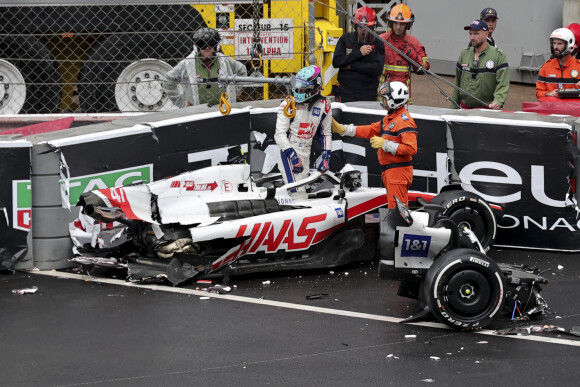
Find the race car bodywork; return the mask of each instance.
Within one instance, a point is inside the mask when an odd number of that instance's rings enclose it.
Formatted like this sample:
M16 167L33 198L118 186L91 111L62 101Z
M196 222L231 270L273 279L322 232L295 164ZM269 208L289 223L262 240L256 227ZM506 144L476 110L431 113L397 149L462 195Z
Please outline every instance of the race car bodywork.
M296 183L284 185L279 174L254 179L250 174L250 166L246 164L233 164L204 168L148 184L103 189L86 193L81 198L82 213L96 222L122 224L122 238L117 239L117 247L100 249L92 231L93 246L87 245L87 239L79 238L77 230L71 229L77 252L85 257L74 258L79 263L97 263L85 256L96 256L121 258L131 256L130 271L139 271L135 264L148 265L168 265L171 261L174 270L187 270L187 277L237 274L263 271L314 268L339 266L350 262L368 260L374 258L373 230L377 229L366 225L364 215L386 204L385 189L361 187L359 171L346 171L339 174L314 172L306 179ZM297 201L288 192L299 185L306 185L309 196L307 200ZM75 224L80 227L92 227L85 219ZM179 282L185 279L173 272L172 278Z
M250 165L234 157L233 163L204 168L146 184L101 189L82 194L79 203L82 209L79 219L70 225L70 231L75 247L75 261L84 264L128 267L130 278L137 280L163 275L175 284L195 276L219 276L257 272L332 267L375 258L378 229L377 209L386 205L385 189L362 187L359 171L347 166L339 173L327 172L323 174L314 171L307 179L285 186L280 174L252 173ZM410 203L417 207L420 198L445 206L445 214L462 227L471 228L487 250L493 244L502 208L492 208L476 195L462 190L453 189L437 195L410 191ZM305 185L309 198L299 201L290 196L291 189Z

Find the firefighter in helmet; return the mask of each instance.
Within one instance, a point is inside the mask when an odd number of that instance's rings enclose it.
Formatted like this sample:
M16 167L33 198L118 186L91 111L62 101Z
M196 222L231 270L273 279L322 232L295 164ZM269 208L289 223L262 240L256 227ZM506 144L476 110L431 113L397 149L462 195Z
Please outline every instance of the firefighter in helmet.
M409 103L412 103L411 96L411 70L422 74L421 68L429 70L430 66L424 46L420 43L418 39L412 36L408 33L414 22L415 17L410 8L404 4L399 4L392 7L388 17L387 28L387 32L379 36L399 51L393 50L389 45L385 44L385 58L383 71L380 80L381 84L387 81L399 81L407 85L409 92ZM400 55L401 52L420 66L417 66Z

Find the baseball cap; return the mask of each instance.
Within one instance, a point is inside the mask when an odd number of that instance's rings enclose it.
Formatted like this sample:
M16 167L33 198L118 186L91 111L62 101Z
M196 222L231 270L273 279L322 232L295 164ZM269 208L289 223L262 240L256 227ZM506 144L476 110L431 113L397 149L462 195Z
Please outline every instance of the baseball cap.
M488 26L486 22L482 20L475 20L469 25L464 27L464 30L469 30L471 29L476 30L480 30L489 31Z
M483 20L489 17L494 17L498 20L497 11L493 8L488 7L488 8L483 9L480 14L480 20Z

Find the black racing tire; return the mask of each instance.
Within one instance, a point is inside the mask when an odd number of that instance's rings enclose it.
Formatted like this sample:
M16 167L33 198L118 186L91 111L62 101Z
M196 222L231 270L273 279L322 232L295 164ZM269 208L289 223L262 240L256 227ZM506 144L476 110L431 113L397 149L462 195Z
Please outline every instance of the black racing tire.
M133 62L142 59L150 58L159 59L166 62L173 67L182 59L188 56L193 48L193 42L191 34L185 33L144 33L129 35L113 35L102 39L96 44L81 68L78 81L79 96L81 109L86 113L119 111L115 97L115 84L122 71Z
M437 258L426 273L423 297L431 312L443 323L457 330L477 330L486 327L502 309L505 301L506 281L500 268L493 260L481 252L470 249L458 249L445 253Z
M18 36L8 35L0 39L0 57L9 60L21 73L26 85L26 98L20 114L53 113L59 113L62 96L62 83L57 61L45 44L35 36Z
M440 193L432 199L431 203L440 205L444 207L444 215L452 219L458 226L460 231L465 225L477 236L485 252L489 251L493 245L495 241L497 233L497 221L492 210L485 200L478 195L464 190L451 190ZM460 236L461 244L465 247L473 245L466 236Z

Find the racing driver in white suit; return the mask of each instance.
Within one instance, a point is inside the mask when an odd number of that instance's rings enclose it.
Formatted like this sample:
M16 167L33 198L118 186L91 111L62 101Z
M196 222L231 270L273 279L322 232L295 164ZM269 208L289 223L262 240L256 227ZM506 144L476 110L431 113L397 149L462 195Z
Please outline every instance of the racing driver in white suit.
M286 100L280 105L277 116L275 140L281 151L279 156L278 167L286 183L291 183L309 177L310 156L313 138L318 132L321 144L321 155L316 159L315 168L322 173L328 171L331 155L332 140L331 125L332 115L330 102L320 94L323 85L321 71L319 67L312 65L302 69L292 78L291 83L293 96L296 103L296 115L292 118L285 117L284 110L287 104ZM307 194L304 186L289 192L292 198L300 200L307 199Z

